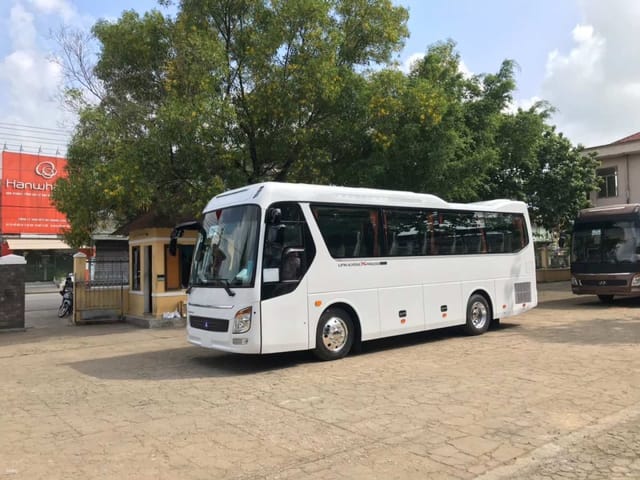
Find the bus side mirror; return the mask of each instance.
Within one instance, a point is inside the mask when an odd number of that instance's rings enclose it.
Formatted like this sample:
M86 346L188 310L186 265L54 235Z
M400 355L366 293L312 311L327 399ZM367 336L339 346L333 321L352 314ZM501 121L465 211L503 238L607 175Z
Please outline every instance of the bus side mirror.
M184 232L182 229L178 228L174 228L171 233L170 238L169 248L169 252L171 256L175 256L177 252L177 240L182 236Z
M266 213L266 215L265 220L267 224L272 225L279 225L281 221L281 218L282 214L281 209L277 208L269 208Z
M171 233L170 238L169 251L170 255L175 256L177 251L177 242L178 238L182 237L185 230L194 230L199 232L204 237L206 237L206 233L202 226L199 222L195 221L190 221L175 226Z

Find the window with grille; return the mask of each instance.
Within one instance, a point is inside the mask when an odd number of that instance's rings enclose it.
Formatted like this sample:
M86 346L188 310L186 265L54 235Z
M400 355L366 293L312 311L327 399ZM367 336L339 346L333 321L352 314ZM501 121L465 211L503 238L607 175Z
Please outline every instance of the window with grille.
M598 198L618 197L618 188L617 167L610 167L597 170L597 175L602 179L600 189L598 193Z

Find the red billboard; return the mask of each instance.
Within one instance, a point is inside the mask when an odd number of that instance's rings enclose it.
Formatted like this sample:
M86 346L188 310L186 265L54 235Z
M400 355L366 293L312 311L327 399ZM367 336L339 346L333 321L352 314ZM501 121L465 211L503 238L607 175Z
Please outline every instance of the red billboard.
M58 178L65 176L66 159L46 156L12 152L2 152L0 199L0 214L1 230L3 234L20 234L24 233L39 234L60 234L62 230L69 227L66 217L54 207L51 201L51 193Z

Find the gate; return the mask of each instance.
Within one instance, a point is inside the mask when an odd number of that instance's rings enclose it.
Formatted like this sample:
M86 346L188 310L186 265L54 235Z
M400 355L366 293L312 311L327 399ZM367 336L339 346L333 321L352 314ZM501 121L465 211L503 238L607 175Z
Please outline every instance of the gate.
M75 275L74 302L74 323L82 323L87 321L123 319L127 307L129 275L129 260L116 258L92 258L86 260L86 264L83 270L80 265Z

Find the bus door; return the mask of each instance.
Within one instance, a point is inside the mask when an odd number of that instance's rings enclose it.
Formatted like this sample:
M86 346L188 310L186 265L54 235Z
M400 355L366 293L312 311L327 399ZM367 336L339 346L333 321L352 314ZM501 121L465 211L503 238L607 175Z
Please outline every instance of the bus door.
M315 247L301 208L296 202L282 202L271 205L266 214L262 264L261 313L262 353L308 349L308 322L307 283L305 275L315 256Z

